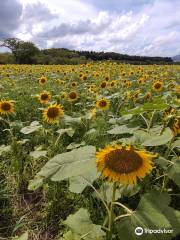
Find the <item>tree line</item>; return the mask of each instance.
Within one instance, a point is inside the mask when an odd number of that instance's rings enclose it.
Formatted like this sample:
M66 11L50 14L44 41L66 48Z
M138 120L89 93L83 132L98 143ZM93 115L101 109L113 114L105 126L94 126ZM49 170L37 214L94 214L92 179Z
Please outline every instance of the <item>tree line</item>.
M32 42L28 41L24 41L17 38L8 38L0 41L0 47L6 47L12 52L0 53L0 64L14 64L12 63L21 64L81 64L86 63L90 61L95 61L112 60L120 63L143 64L172 64L173 60L168 57L159 57L137 56L131 56L126 54L122 54L113 52L105 52L85 51L81 51L69 50L65 48L60 48L40 49Z

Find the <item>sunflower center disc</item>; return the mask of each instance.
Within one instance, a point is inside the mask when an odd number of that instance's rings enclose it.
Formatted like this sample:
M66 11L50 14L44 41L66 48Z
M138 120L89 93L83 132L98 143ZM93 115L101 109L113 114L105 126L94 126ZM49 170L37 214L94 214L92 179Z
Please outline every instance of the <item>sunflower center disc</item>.
M3 103L1 107L4 111L9 111L11 108L10 104L8 103Z
M127 174L135 171L141 167L142 165L143 160L142 159L135 151L131 150L128 150L119 149L115 150L106 155L106 162L105 166L118 173L124 174L123 173Z
M59 113L59 112L58 108L54 107L50 108L49 108L47 112L47 116L50 118L54 118L58 117Z
M41 97L42 100L44 100L48 99L48 95L47 94L43 94Z
M161 84L160 83L156 83L155 86L156 90L157 89L161 88Z
M106 101L103 100L99 102L99 106L101 107L105 107L107 105Z
M70 93L69 97L72 99L76 99L76 93L72 92L73 93Z

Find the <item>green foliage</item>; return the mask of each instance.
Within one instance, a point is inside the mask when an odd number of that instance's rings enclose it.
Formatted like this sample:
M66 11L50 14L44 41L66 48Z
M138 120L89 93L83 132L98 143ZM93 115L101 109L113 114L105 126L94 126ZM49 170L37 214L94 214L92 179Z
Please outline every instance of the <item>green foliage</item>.
M131 240L139 239L139 237L135 235L135 227L141 227L144 229L167 229L173 230L172 234L169 233L165 234L148 234L144 233L141 237L148 240L167 239L172 239L172 235L174 236L180 232L179 228L180 220L180 212L175 210L169 206L170 202L170 198L168 194L164 193L155 192L151 192L143 195L137 208L130 217L128 217L118 224L118 237L125 239L133 239Z
M65 234L64 235L62 239L63 240L70 240L68 239L76 240L80 239L95 240L100 240L105 239L102 237L106 235L105 234L101 229L101 227L102 226L93 224L90 218L88 211L86 209L80 208L74 215L70 215L64 222L64 224L71 230Z
M158 146L163 145L169 142L173 137L172 131L168 128L166 128L164 132L160 135L156 135L155 137L154 135L148 136L150 137L146 140L145 141L142 145L145 146Z

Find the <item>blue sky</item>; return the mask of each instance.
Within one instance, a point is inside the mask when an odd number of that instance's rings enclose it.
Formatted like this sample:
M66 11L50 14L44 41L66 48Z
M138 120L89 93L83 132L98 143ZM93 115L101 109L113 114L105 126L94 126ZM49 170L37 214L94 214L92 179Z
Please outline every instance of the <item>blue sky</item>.
M82 50L111 51L136 55L163 56L172 56L180 54L180 0L1 0L0 17L0 39L13 36L18 37L24 40L29 40L35 42L40 48L57 47L63 47L71 49Z

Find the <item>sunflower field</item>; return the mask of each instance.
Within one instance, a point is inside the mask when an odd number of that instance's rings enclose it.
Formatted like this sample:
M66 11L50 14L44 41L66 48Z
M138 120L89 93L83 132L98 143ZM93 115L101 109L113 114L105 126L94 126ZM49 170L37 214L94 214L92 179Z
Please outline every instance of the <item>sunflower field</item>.
M180 239L180 160L179 156L180 148L180 116L179 112L180 100L180 65L149 65L145 66L125 64L119 64L109 61L79 65L0 65L0 239L25 240L132 240L140 239L155 240Z

